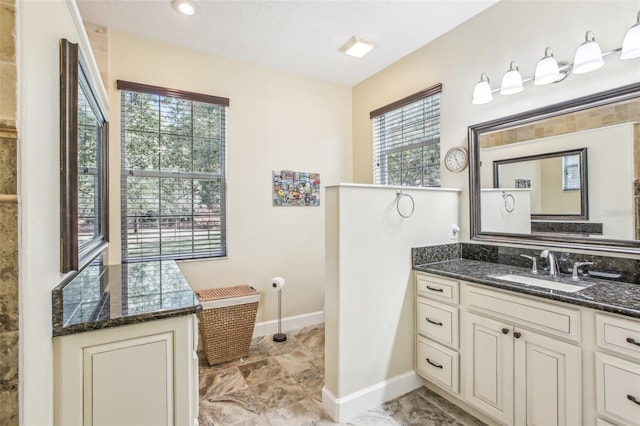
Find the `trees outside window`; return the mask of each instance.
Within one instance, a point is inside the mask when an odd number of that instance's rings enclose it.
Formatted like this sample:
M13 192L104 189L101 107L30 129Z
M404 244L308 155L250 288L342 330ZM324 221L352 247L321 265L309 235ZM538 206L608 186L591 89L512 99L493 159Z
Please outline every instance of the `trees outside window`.
M181 259L226 256L225 205L225 176L226 112L229 99L119 81L118 86L121 90L122 140L122 245L123 261L134 261L160 259Z

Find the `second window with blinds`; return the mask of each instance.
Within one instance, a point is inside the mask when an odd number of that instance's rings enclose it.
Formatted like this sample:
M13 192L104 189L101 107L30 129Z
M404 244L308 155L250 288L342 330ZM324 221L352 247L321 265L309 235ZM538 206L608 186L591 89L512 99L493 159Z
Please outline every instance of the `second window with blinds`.
M443 87L439 84L371 112L369 117L373 120L374 183L386 185L436 187L440 187L440 94Z
M185 259L226 256L225 178L226 111L229 99L121 81L116 85L121 91L121 197L122 261L127 262L166 259Z

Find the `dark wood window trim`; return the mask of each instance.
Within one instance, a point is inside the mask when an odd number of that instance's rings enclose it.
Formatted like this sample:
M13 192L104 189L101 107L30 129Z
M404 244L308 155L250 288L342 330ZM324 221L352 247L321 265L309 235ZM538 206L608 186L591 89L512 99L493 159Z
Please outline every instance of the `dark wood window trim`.
M192 101L203 102L225 106L229 106L231 101L227 98L203 94L176 89L167 88L120 80L117 80L117 90L123 90L132 91L158 95L178 98Z
M60 230L61 272L79 271L101 253L108 244L108 189L107 184L108 150L108 123L105 113L95 96L95 91L90 84L85 63L77 45L65 39L61 39L60 44ZM78 127L79 121L79 93L81 86L92 109L100 123L100 149L98 153L97 173L99 189L99 209L95 212L99 225L98 232L92 240L80 245L78 210L79 184L78 149L79 137Z
M421 91L413 94L387 105L370 112L370 120L376 117L386 113L392 111L419 100L433 95L442 92L442 84L440 83L435 85Z

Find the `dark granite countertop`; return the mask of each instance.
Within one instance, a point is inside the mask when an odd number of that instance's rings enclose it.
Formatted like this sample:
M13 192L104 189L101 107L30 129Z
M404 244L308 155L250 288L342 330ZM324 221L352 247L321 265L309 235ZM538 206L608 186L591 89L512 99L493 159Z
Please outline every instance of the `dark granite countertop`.
M97 262L87 267L69 282L62 284L52 290L53 314L53 337L152 320L196 313L202 309L197 297L184 276L174 261L152 261L106 266Z
M456 259L447 261L415 265L414 270L462 280L474 283L567 303L618 314L636 318L640 318L640 285L590 278L579 278L584 282L595 284L575 293L569 293L556 290L552 290L491 278L490 275L502 275L512 273L539 278L547 278L543 276L530 274L530 269L521 267L466 259ZM563 282L572 283L569 276L563 275L559 280Z

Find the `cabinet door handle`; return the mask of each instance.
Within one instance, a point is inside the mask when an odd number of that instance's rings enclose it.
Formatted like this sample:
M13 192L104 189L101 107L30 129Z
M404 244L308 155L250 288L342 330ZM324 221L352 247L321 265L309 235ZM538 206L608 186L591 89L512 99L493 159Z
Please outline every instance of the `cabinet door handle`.
M435 288L431 287L428 285L427 284L426 288L431 291L439 292L443 292L444 290L441 288Z
M519 332L514 332L514 336L517 340L518 339L521 337L521 333Z
M425 317L426 321L430 323L436 325L441 326L444 324L441 322L434 321L429 319L429 317Z
M640 401L635 397L632 395L627 395L627 399L638 405L640 405Z
M640 346L640 342L638 342L634 339L629 337L627 339L626 337L626 342L639 346Z
M502 327L501 332L506 335L507 334L509 333L509 329L507 328L503 328Z
M437 368L443 369L442 368L444 367L441 365L437 365L439 364L434 363L428 358L426 358L426 361L431 365ZM630 397L629 395L628 397Z

